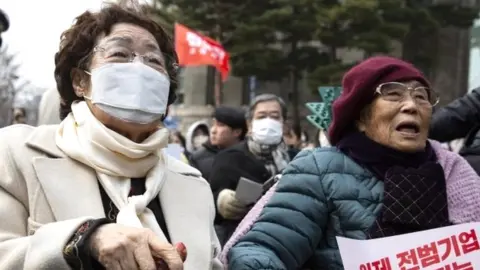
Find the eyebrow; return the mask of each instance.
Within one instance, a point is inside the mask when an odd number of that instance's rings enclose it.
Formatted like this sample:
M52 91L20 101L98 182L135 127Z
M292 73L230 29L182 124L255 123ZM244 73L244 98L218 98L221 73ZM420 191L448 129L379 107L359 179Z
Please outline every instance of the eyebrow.
M420 87L426 87L428 86L421 84L423 83L417 82L413 83L408 86L415 88Z
M110 38L105 41L105 43L112 43L116 42L123 43L128 45L132 45L134 42L132 38L127 36L115 36ZM145 41L147 42L144 42L146 47L149 49L159 51L161 51L159 47L154 43L150 41Z
M276 110L261 110L263 111L258 111L255 113L260 114L280 114L280 111Z
M104 42L107 43L112 43L117 42L131 44L133 43L133 39L129 37L125 36L115 36L107 39L108 40Z
M151 42L146 42L145 46L150 49L153 50L161 51L160 50L160 48L155 44Z

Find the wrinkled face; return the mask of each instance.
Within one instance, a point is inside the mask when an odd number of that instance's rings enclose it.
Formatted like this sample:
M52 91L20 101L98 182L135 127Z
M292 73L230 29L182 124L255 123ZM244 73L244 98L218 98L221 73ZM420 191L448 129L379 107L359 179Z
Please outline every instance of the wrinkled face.
M165 60L156 40L154 36L144 28L132 24L124 23L118 23L113 26L108 36L100 36L92 53L92 60L88 71L110 63L122 63L136 61L140 61L158 71L166 74ZM126 122L109 115L87 100L89 106L96 118L106 126L124 135L123 133L133 133L137 134L144 133L150 133L156 130L161 123L160 120L147 124L141 124ZM91 96L90 76L83 71L79 70L75 70L72 74L73 84L76 93L78 97Z
M241 129L233 129L225 124L214 119L213 118L212 126L210 130L210 140L211 144L220 148L225 148L230 146L238 142L241 134Z
M379 96L366 108L357 124L358 129L366 134L371 139L381 144L400 151L407 152L415 152L423 150L426 144L432 112L432 105L419 104L411 94L406 93L403 99L399 101L391 101ZM418 81L410 81L403 83L413 88L421 85Z

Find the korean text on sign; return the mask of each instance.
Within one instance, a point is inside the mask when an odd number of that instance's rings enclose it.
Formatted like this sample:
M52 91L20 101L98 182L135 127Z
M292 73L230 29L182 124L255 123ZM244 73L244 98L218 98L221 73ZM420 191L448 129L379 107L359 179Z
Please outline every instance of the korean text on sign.
M394 260L388 257L372 262L361 264L359 268L361 270L392 270L392 262L396 262L399 269L404 270L418 270L433 267L438 270L473 270L474 268L471 262L456 262L445 264L443 262L452 257L458 257L480 250L480 246L475 229L472 229L467 232L462 232L457 235L453 235L446 238L396 254Z
M198 53L204 55L208 54L213 58L218 60L222 62L225 57L225 53L221 48L214 46L210 44L203 38L197 34L192 32L187 32L186 39L190 47L190 54L196 54Z

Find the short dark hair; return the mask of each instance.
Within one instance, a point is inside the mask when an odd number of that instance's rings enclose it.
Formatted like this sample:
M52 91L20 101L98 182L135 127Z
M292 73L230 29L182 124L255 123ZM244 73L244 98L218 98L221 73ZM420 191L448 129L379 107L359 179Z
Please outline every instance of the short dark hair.
M292 132L293 130L293 134L299 139L301 139L302 131L301 126L299 124L295 124L290 121L288 121L285 123L285 127L288 132Z
M241 108L229 106L218 106L215 110L212 116L215 120L224 124L228 126L233 130L241 130L241 134L239 136L239 140L244 140L245 137L248 131L247 123L245 117L245 109Z
M283 99L276 95L272 94L263 94L256 96L251 102L249 108L247 112L247 119L250 120L253 118L253 115L257 105L260 103L271 101L275 101L278 102L281 108L282 117L285 121L287 117L287 107Z
M170 85L168 101L168 105L172 104L176 98L176 90L178 86L177 76L178 60L171 37L164 28L149 17L146 11L139 8L130 7L126 4L108 4L102 7L100 11L94 13L87 11L77 17L75 22L69 29L62 33L61 38L59 51L55 54L55 69L54 73L58 91L62 100L60 107L60 118L63 120L71 111L71 104L76 100L82 100L83 98L77 96L73 88L72 83L71 73L75 68L87 70L92 58L92 53L95 46L95 42L99 35L104 34L108 35L114 25L118 23L131 23L146 29L154 36L161 50L166 57L166 67L170 80Z

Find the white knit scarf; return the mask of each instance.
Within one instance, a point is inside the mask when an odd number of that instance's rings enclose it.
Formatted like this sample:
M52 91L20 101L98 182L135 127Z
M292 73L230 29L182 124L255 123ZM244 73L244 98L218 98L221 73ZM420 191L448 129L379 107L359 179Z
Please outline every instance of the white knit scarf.
M160 150L168 145L168 130L164 128L158 130L141 143L136 143L121 135L109 129L96 119L85 102L81 101L72 104L72 112L61 122L56 135L56 144L66 155L92 168L96 171L99 181L110 198L119 210L116 221L119 224L141 228L144 227L152 229L159 237L166 239L153 213L147 206L152 199L157 198L162 186L165 175L165 160ZM146 176L146 192L142 195L128 197L131 186L131 178L137 178Z

